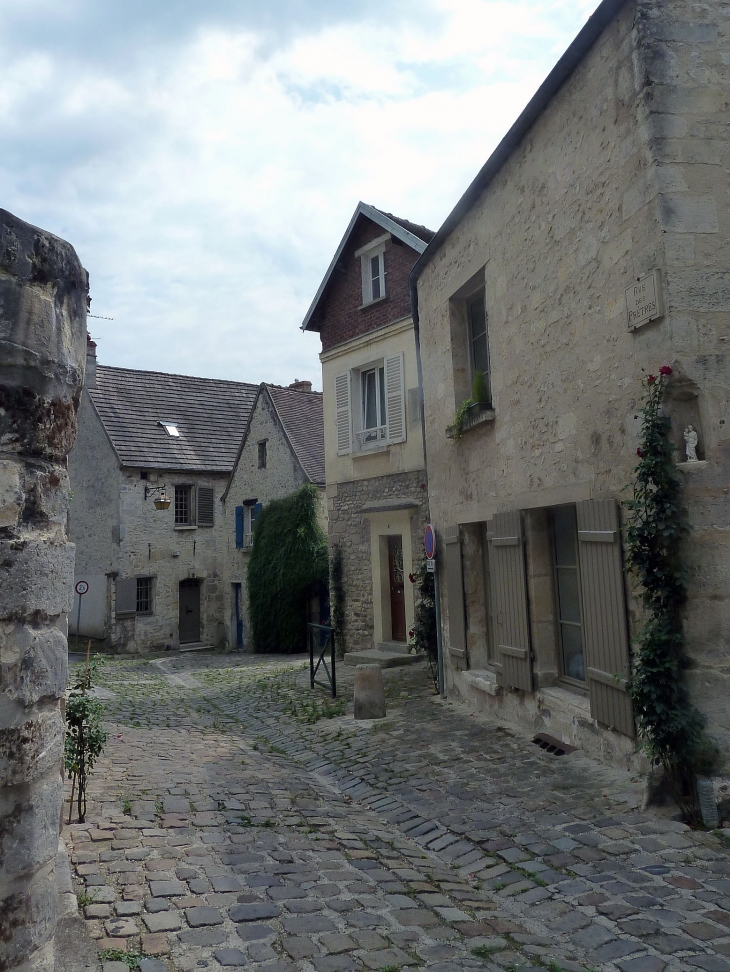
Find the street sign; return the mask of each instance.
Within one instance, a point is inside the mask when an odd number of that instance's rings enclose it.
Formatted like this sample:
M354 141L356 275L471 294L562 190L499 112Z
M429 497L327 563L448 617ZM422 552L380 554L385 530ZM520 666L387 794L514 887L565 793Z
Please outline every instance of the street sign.
M435 558L435 533L432 526L428 524L425 529L424 538L424 547L427 559L432 562Z
M75 586L75 590L78 595L81 596L88 592L89 586L86 581L80 580Z
M428 572L435 573L435 559L426 559L426 571Z

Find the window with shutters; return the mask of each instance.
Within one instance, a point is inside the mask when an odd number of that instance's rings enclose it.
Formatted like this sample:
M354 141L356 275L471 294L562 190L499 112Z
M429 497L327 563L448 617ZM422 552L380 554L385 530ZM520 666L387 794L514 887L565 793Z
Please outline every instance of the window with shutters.
M190 526L195 525L194 488L192 485L175 485L174 512L174 522L175 526Z
M117 616L122 616L153 613L154 577L140 577L124 578L118 577L115 582L115 612Z
M335 377L336 428L338 455L365 452L405 441L406 437L406 421L403 353L398 353L367 364L359 368Z
M214 527L214 488L199 486L197 489L197 525L200 527Z

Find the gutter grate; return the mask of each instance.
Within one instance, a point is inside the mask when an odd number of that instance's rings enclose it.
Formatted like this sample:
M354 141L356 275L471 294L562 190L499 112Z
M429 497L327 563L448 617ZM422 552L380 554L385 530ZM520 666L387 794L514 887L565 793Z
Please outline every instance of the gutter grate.
M576 751L576 747L567 744L556 738L545 733L539 733L534 736L532 741L542 749L547 752L553 755L560 756L566 755Z

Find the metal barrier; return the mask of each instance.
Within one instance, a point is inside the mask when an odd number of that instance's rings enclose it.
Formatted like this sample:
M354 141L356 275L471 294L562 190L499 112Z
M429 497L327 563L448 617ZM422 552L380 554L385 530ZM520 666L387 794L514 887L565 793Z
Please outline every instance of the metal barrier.
M331 626L309 623L308 628L309 651L310 657L310 686L313 690L315 684L330 691L332 698L336 698L336 673L335 640L334 630ZM327 676L327 682L315 679L321 665ZM330 660L331 672L325 657L328 651L330 652ZM318 657L315 667L315 653Z

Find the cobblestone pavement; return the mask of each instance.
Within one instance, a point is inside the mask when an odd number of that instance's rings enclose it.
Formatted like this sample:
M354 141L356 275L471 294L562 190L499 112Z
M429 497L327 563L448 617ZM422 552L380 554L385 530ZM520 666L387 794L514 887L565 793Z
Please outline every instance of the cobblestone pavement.
M311 692L302 660L189 654L153 660L117 658L102 667L100 684L111 735L105 754L93 772L87 823L66 828L80 903L106 972L127 972L137 954L141 972L226 968L280 972L431 969L437 972L477 969L604 970L626 972L730 968L730 842L724 834L693 832L668 817L638 810L640 783L576 754L551 756L515 732L434 696L424 665L386 672L388 719L371 724L352 721L352 670L337 671L342 703Z

